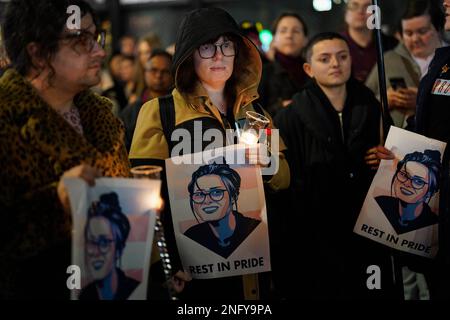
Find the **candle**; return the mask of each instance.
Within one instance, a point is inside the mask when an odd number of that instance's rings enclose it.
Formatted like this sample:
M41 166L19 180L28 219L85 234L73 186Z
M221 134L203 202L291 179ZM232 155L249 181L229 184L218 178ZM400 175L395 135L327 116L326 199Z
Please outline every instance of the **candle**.
M257 135L253 132L255 130L250 130L242 133L241 137L240 142L249 145L255 145L257 144L259 139Z

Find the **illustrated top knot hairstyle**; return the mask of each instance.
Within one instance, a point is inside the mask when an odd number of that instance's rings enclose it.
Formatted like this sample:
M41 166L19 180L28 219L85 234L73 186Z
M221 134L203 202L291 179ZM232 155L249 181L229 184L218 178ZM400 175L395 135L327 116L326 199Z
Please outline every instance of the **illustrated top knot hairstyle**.
M127 239L130 232L130 224L128 218L122 211L117 193L113 192L101 195L99 201L93 202L88 211L88 220L85 231L85 237L87 238L88 227L89 225L89 220L96 217L103 217L110 221L113 235L116 247L116 258L119 258L122 254Z

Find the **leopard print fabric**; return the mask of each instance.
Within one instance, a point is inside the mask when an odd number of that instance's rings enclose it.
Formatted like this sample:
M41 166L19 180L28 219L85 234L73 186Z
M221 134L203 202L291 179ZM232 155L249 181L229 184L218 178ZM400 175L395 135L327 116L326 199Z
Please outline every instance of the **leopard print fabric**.
M82 92L73 100L79 111L84 133L82 136L56 112L43 101L27 81L14 70L8 70L0 80L0 161L1 165L0 174L0 296L13 295L18 280L26 271L28 261L70 239L71 233L71 217L63 212L56 193L56 186L62 174L67 170L79 164L84 163L100 168L104 176L115 177L129 177L129 164L124 142L124 131L122 123L112 114L110 101L89 91Z

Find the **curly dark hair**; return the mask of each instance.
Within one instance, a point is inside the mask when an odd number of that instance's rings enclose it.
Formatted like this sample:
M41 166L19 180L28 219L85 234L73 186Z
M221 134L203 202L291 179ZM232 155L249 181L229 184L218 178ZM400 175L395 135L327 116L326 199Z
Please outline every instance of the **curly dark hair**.
M87 240L89 223L90 219L97 217L104 217L110 222L116 249L116 259L121 256L126 244L126 241L130 232L130 224L128 218L122 211L117 193L113 192L101 195L99 201L93 202L88 211L88 217L85 230L85 238Z
M66 12L68 7L72 5L76 5L80 8L82 16L90 13L96 26L98 27L98 18L90 5L82 0L11 0L8 5L5 12L2 29L6 52L11 61L11 66L15 68L20 74L25 75L34 67L38 70L33 64L32 60L27 50L27 45L35 41L39 46L37 56L44 59L51 70L49 80L54 75L54 71L51 67L50 62L58 50L58 42L70 15Z

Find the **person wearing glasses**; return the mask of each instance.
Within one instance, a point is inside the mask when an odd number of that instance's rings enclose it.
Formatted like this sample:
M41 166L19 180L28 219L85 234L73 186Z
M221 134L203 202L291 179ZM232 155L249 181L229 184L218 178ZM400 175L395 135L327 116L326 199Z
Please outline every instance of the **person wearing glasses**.
M367 12L368 8L372 5L372 0L348 0L345 11L345 21L347 28L342 34L348 42L351 56L353 61L352 68L353 77L362 82L365 82L377 60L375 35L373 31L368 28L368 23L373 12ZM392 50L398 44L398 40L391 36L382 34L382 41L384 51Z
M105 36L99 31L97 18L91 7L82 0L45 0L39 1L13 0L8 3L2 24L3 40L11 65L0 80L0 160L4 169L0 176L0 214L2 218L0 249L0 298L22 298L69 299L70 293L66 285L67 275L66 270L70 263L72 225L68 195L61 177L79 177L92 186L99 176L124 177L129 175L129 164L123 139L124 131L120 122L111 112L112 105L110 101L93 93L89 88L99 83L101 66L106 54L103 48ZM80 26L71 25L73 18L68 8L73 5L80 7Z
M82 289L79 298L81 300L126 300L141 282L126 276L124 272L120 269L120 263L130 230L130 224L128 219L121 209L118 196L115 192L110 193L101 195L99 201L93 202L88 211L87 221L84 232L85 242L85 256L87 268L94 281Z
M238 25L231 15L220 8L201 8L188 13L180 23L176 43L176 49L171 69L175 80L175 88L170 96L152 100L143 105L138 117L129 155L132 165L145 164L164 165L164 160L172 156L203 151L207 147L222 147L226 144L233 144L238 141L226 141L226 129L235 129L245 120L247 111L255 111L270 116L253 103L258 97L258 86L261 76L262 63L258 50L250 40L242 35ZM234 297L238 299L257 299L259 295L256 274L240 277L205 280L195 280L189 283L191 290L185 294L187 298L214 299ZM274 192L287 189L290 181L289 168L284 154L285 146L280 139L280 153L272 156L279 164L279 170L271 176L263 175L265 187ZM181 270L181 263L178 255L171 217L176 212L170 212L168 205L163 213L169 251L176 257L174 270ZM202 135L209 130L222 133L223 138L212 141ZM183 138L179 141L172 138L179 128ZM169 203L167 187L162 186L166 205ZM180 149L175 147L177 143L189 144L191 148ZM213 297L210 293L212 289L217 293ZM217 290L218 286L224 290Z
M173 78L170 69L172 61L172 55L161 49L155 49L152 53L146 65L144 74L145 86L140 97L139 96L135 103L129 105L120 112L119 116L123 121L125 128L126 149L129 150L131 145L132 140L135 129L137 118L143 104L152 99L170 94L171 90L173 87Z
M375 199L397 234L401 234L409 232L438 223L438 217L431 209L428 204L432 197L439 190L439 184L441 167L440 160L441 155L439 151L431 150L426 150L423 152L415 152L407 154L402 160L398 162L396 171L392 179L391 186L391 196L378 196Z
M241 180L240 175L227 164L211 164L202 166L192 174L192 179L188 185L188 189L190 196L190 205L195 217L199 224L192 226L183 234L225 258L229 257L258 225L262 221L247 217L239 213L237 204Z

